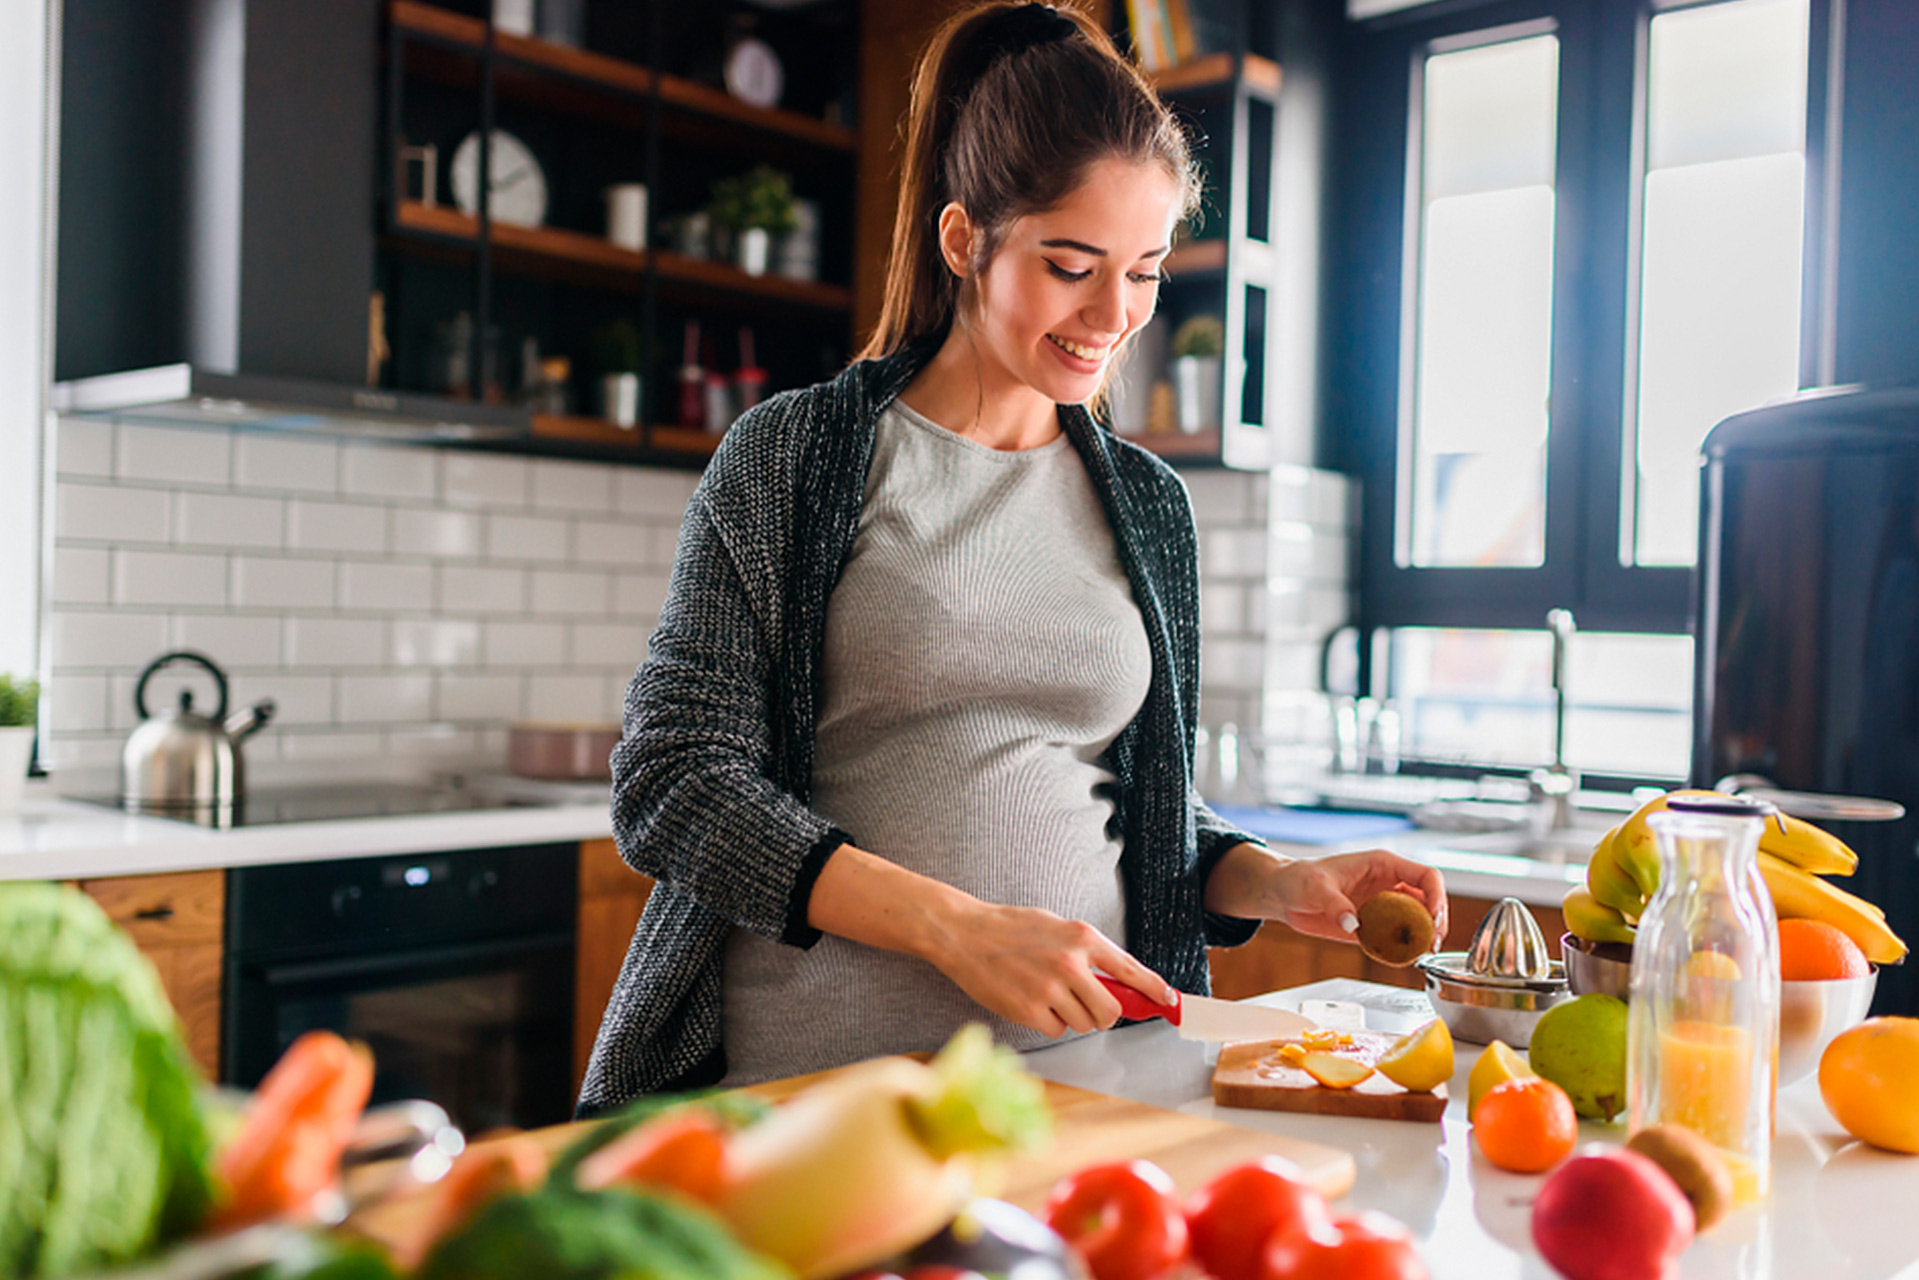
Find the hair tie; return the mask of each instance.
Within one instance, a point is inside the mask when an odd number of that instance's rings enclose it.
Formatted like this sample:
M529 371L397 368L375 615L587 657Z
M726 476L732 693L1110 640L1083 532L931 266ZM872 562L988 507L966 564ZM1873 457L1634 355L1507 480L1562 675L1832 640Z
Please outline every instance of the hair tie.
M1045 45L1067 40L1079 34L1081 29L1052 5L1031 0L1031 2L1004 10L984 23L955 68L954 85L956 96L963 98L986 72L1003 57Z

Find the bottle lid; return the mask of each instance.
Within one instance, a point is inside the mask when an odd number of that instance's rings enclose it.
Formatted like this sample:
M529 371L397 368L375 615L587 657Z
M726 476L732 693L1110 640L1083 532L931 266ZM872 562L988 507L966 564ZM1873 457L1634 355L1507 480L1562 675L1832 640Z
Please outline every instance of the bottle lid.
M1666 812L1727 817L1769 818L1777 812L1777 807L1768 801L1745 795L1726 795L1710 793L1701 795L1673 796L1667 801Z

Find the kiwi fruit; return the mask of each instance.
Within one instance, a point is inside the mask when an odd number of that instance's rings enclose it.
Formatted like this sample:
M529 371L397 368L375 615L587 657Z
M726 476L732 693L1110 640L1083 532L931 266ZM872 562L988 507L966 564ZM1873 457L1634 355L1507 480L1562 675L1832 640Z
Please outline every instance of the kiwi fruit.
M1391 966L1406 966L1431 949L1435 938L1435 925L1431 915L1419 900L1403 892L1388 890L1375 895L1359 906L1356 939L1363 952L1372 959Z
M1731 1207L1734 1188L1730 1168L1721 1153L1697 1133L1681 1126L1668 1124L1648 1127L1634 1134L1626 1146L1652 1160L1668 1174L1694 1208L1697 1231L1704 1231L1724 1217Z

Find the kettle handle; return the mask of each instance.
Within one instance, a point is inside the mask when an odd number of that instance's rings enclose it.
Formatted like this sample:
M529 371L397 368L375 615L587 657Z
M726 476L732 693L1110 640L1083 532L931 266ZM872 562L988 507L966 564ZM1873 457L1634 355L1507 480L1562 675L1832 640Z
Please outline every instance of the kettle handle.
M145 702L145 693L148 682L161 669L176 662L189 662L201 666L213 677L218 693L218 706L209 718L217 724L224 722L229 699L227 679L221 668L208 657L195 651L182 650L164 654L148 664L139 677L135 690L135 706L142 721L151 717Z

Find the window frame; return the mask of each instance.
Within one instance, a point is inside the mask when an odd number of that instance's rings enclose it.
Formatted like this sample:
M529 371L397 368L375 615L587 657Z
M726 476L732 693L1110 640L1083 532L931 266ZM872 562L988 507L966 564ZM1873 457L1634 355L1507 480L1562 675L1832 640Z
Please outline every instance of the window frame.
M1550 608L1571 608L1582 630L1688 634L1695 602L1692 568L1626 566L1619 563L1632 417L1627 380L1637 353L1638 255L1644 166L1646 55L1654 15L1715 0L1490 0L1400 13L1350 25L1342 53L1338 187L1343 197L1333 277L1349 284L1332 302L1334 339L1327 396L1334 462L1363 480L1356 623L1365 637L1402 625L1540 630ZM1545 22L1560 40L1555 196L1553 312L1544 565L1529 568L1413 567L1397 563L1400 461L1414 373L1420 201L1417 114L1425 52L1468 44L1476 33L1538 31ZM1809 0L1800 384L1830 381L1834 307L1829 292L1833 214L1828 119L1836 123L1839 80L1831 61L1845 0ZM1362 681L1371 686L1371 644L1361 644Z

